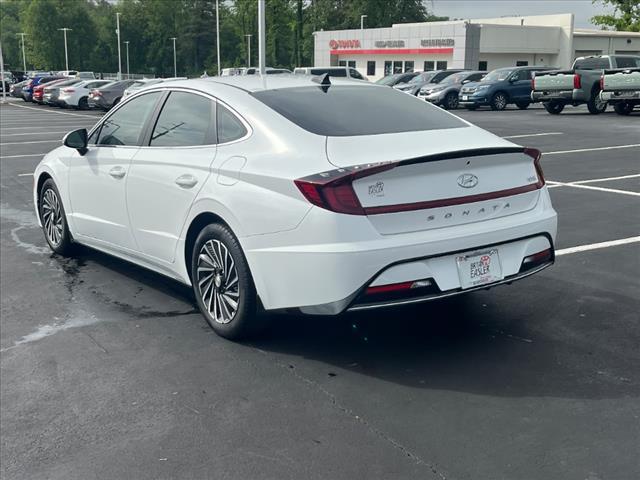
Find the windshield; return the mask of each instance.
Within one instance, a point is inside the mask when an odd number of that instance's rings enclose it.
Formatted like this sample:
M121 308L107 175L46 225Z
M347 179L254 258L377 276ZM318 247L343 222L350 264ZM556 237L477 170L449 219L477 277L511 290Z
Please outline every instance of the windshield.
M451 75L447 77L440 82L442 84L457 84L462 82L468 75L468 73L464 72L463 73L459 73Z
M491 82L500 81L506 80L513 71L514 70L508 69L498 69L500 70L495 70L486 75L481 81Z
M390 75L380 79L375 82L377 84L384 85L388 85L394 82L398 76L396 75Z
M427 82L433 78L436 74L438 72L432 71L428 72L425 72L413 78L409 83L422 83Z

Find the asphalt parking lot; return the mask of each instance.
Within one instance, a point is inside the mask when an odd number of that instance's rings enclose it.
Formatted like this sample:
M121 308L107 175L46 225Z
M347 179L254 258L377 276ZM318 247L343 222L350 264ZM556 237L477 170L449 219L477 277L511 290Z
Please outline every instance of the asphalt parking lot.
M153 273L90 250L81 250L77 258L67 260L50 254L33 212L31 173L43 154L57 145L65 131L92 125L101 114L27 105L22 101L0 106L1 269L0 273L1 475L2 479L205 479L507 479L626 480L640 477L640 277L640 111L626 118L610 112L592 117L583 106L553 117L537 106L525 111L456 111L460 116L505 138L546 152L542 162L559 219L557 265L515 284L418 307L355 314L334 318L287 316L273 318L273 328L263 337L239 345L215 336L198 312L189 289Z

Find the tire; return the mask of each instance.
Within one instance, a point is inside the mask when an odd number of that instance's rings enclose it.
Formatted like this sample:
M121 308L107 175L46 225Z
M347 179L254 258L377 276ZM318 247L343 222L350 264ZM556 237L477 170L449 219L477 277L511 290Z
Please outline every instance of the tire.
M502 92L498 92L493 95L490 103L491 109L495 111L501 111L505 109L508 103L508 98L506 94Z
M115 99L112 104L109 108L110 109L114 107L121 101L121 97L119 97Z
M87 97L83 97L79 100L78 105L78 109L80 110L84 110L88 109L88 101Z
M600 89L596 87L593 90L590 98L587 104L588 109L591 114L599 114L605 112L607 107L607 102L601 101L599 97Z
M59 192L54 181L50 178L44 182L39 195L39 212L45 238L51 250L58 254L65 256L69 256L72 252L73 246L73 241L69 231L66 216Z
M516 106L521 110L525 110L530 106L530 102L516 102Z
M619 115L625 115L623 116L629 115L632 111L634 107L631 103L624 101L620 102L618 102L614 103L613 107L615 112Z
M192 252L191 271L193 290L199 307L207 322L218 335L231 340L238 340L256 333L262 325L257 313L257 296L251 274L245 257L237 239L227 226L216 223L204 227L197 238Z
M554 100L552 100L548 102L544 102L543 104L548 113L555 115L556 115L560 114L563 110L565 106L566 105L562 102Z
M458 108L458 95L456 92L452 92L448 94L447 94L442 104L445 109L448 110L454 110Z

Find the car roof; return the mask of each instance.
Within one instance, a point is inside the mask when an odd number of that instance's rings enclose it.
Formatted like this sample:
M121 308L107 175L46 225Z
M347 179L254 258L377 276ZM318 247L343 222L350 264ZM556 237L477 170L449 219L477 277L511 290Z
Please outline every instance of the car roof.
M311 80L315 77L297 75L285 73L277 75L244 75L232 76L210 77L202 79L177 80L171 81L170 86L175 87L191 87L206 91L213 91L217 85L224 85L249 92L289 88L319 86L319 84ZM371 83L342 78L331 77L330 81L332 85L342 85L353 86L374 87Z

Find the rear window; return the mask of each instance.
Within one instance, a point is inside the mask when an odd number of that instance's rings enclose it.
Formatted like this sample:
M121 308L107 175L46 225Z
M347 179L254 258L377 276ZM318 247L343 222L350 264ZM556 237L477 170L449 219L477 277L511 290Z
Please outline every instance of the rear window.
M322 87L312 86L252 92L253 96L289 120L306 130L315 134L326 136L349 136L370 135L454 128L466 126L462 121L439 108L417 98L394 89L378 87L344 86L330 86L325 93Z
M311 75L320 75L329 74L330 76L339 77L345 77L347 76L346 69L342 68L341 69L321 68L313 68L315 69L311 69Z
M606 57L597 57L593 58L588 58L576 61L574 68L577 69L608 69L610 64L609 63L609 59Z
M619 68L636 68L640 67L640 57L616 57L616 66Z

